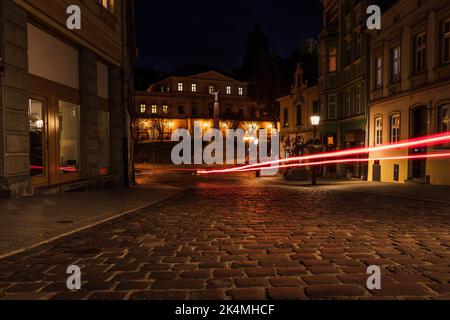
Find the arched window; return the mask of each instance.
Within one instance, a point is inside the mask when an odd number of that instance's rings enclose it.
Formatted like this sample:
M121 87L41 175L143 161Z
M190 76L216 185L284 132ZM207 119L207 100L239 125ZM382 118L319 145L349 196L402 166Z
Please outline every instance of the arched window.
M375 127L374 125L375 131L375 145L378 146L382 145L383 141L383 120L381 116L375 118Z
M450 105L444 105L438 108L438 132L443 132L450 131Z
M399 113L397 113L390 116L390 142L393 143L399 142L401 137L400 128L400 123L401 117Z

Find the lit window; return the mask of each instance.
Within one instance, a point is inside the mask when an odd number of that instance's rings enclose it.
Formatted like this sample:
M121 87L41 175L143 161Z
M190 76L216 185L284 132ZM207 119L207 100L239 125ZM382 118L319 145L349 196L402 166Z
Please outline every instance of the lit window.
M209 93L211 94L215 92L215 90L214 86L209 86Z
M152 114L157 114L158 110L158 109L157 105L152 105Z
M147 106L145 105L147 104L141 104L140 107L140 112L142 113L146 113Z
M383 69L383 65L382 56L379 56L376 60L376 88L381 88L383 84L382 85L383 77L382 79Z
M450 20L448 20L443 23L442 28L442 47L443 53L442 57L443 63L449 63L450 61Z
M192 84L191 87L191 91L193 92L197 92L197 84Z
M288 127L289 125L289 113L288 108L284 108L283 111L283 125L284 127Z
M390 127L390 141L391 143L395 143L400 141L400 114L395 114L391 116Z
M163 105L162 110L163 108L163 113L166 114L168 114L168 106L167 105Z
M446 105L439 108L439 119L438 128L439 132L445 132L450 131L450 105Z
M241 87L238 88L238 93L239 95L243 95L243 88Z
M361 85L357 85L355 89L355 102L356 114L360 114L362 113L361 106Z
M375 145L378 146L382 145L383 141L383 137L382 139L383 133L383 128L382 117L378 117L376 118L375 119Z
M329 49L329 72L336 72L337 68L337 52L335 47L333 47Z
M103 6L106 9L111 12L114 12L114 0L99 0L99 4Z
M181 92L183 91L183 83L179 82L178 85L178 91Z
M329 95L328 98L328 119L336 119L337 117L337 101L336 95Z
M414 45L415 57L414 64L415 68L414 69L416 73L423 71L426 67L426 35L425 33L421 33L414 38Z
M80 148L81 144L80 137L81 137L80 130L81 125L80 120L80 106L70 103L62 101L59 101L59 115L57 119L59 120L58 130L57 134L59 142L59 168L60 174L68 174L78 172L80 168Z
M392 51L392 81L399 81L400 79L400 75L401 69L400 71L401 61L400 46L396 46Z
M226 89L227 96L228 95L232 94L231 93L231 86L227 86Z

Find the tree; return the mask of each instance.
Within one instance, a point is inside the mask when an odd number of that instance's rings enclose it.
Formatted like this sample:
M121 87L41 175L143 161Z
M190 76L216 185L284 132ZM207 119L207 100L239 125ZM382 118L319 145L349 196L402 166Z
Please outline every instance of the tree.
M167 119L163 118L158 115L153 115L150 122L151 128L153 128L158 134L158 139L159 141L163 141L164 139L164 135L166 131L170 124L170 121Z

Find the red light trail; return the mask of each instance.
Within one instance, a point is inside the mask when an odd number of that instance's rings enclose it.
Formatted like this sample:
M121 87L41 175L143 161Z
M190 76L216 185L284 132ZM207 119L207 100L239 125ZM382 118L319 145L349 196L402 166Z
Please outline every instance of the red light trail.
M349 163L366 162L380 160L414 160L432 158L450 158L450 153L435 153L433 154L426 154L410 156L377 157L375 158L358 158L342 159L322 161L317 162L301 163L285 165L277 166L270 166L254 168L250 168L234 171L232 172L239 172L237 173L255 171L267 169L278 169L298 167L313 166L325 165L330 164ZM231 172L216 172L213 174L222 174L229 173Z
M312 155L295 157L270 161L226 169L220 170L199 170L197 174L216 174L237 172L254 171L266 168L267 169L286 168L291 167L290 165L280 166L274 166L272 165L289 162L311 160L325 158L333 158L351 155L366 154L371 152L375 152L398 149L419 147L440 144L450 142L450 133L447 133L412 139L393 144L383 146L367 148L358 148L340 151L321 153ZM376 160L389 160L387 159L361 159L356 158L352 159L341 159L347 162L364 162ZM330 160L323 164L339 163L339 160ZM315 163L305 163L300 166L311 166ZM450 155L436 154L439 157L450 157ZM413 159L414 156L404 156L407 158L400 158L403 159ZM434 156L428 155L426 157L432 157ZM299 163L294 165L298 167Z

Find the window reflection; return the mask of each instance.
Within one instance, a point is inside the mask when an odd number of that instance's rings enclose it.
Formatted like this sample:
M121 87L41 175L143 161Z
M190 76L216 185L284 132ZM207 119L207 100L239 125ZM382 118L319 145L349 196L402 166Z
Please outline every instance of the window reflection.
M70 103L62 101L59 101L59 128L57 136L60 148L59 165L60 165L59 170L61 174L67 174L79 171L80 167L80 106Z
M44 173L44 126L43 107L43 103L39 101L29 99L29 128L30 150L30 176L42 176Z

